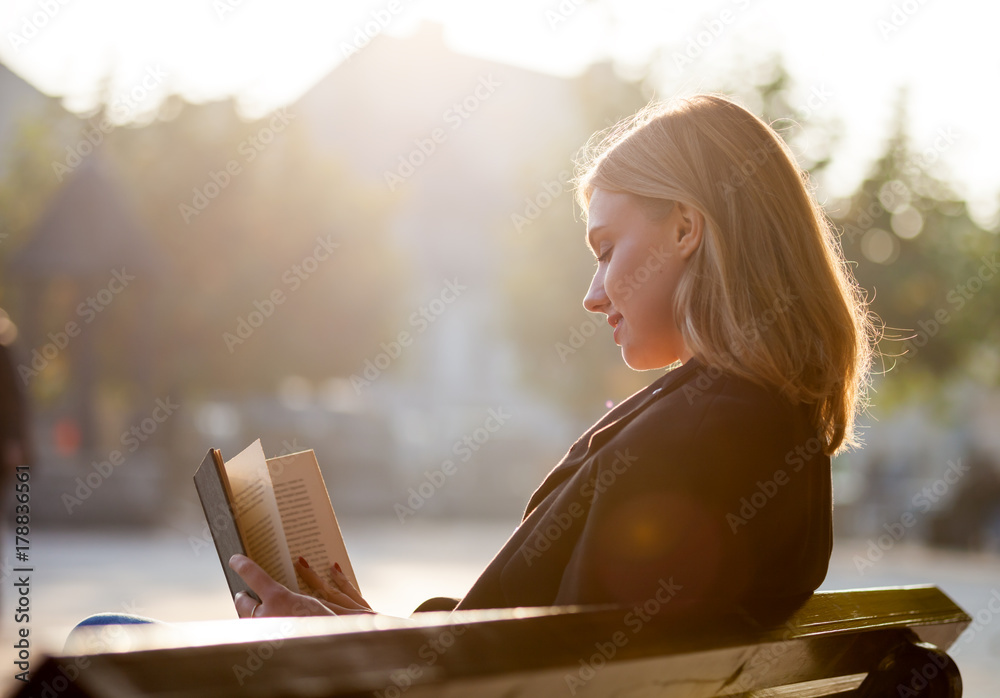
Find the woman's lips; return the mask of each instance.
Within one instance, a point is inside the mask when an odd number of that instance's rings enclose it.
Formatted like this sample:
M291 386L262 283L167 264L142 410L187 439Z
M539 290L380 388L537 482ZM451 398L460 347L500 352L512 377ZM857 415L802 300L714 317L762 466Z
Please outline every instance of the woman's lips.
M608 322L614 329L613 337L616 344L620 344L618 335L624 318L619 314L608 316Z

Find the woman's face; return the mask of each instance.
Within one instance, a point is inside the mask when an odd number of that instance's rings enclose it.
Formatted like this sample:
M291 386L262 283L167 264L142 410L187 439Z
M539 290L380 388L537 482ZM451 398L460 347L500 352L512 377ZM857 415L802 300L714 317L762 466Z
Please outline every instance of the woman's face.
M652 220L646 209L629 194L595 188L591 195L588 213L588 242L598 260L598 267L583 304L588 311L606 314L610 325L614 328L614 340L622 349L623 360L633 369L640 370L662 368L678 360L685 361L692 356L683 341L673 309L674 296L683 266L700 243L703 220L700 213L677 202L661 220Z

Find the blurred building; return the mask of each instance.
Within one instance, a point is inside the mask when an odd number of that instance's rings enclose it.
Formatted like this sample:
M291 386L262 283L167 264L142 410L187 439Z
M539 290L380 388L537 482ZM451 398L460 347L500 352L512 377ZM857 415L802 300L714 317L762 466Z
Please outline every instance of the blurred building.
M385 188L400 199L391 225L394 241L405 250L419 278L412 308L415 312L456 282L462 287L460 301L433 319L433 327L407 350L407 361L420 367L418 379L379 382L364 394L376 413L391 416L403 481L418 485L423 472L454 456L449 447L487 417L487 407L502 407L514 416L475 458L469 472L448 486L428 508L473 513L515 511L583 427L549 405L527 396L519 381L516 352L501 323L505 240L517 234L511 214L525 215L526 200L546 191L553 199L570 196L565 186L575 154L591 132L585 120L584 86L606 80L610 91L623 84L606 65L579 79L564 79L456 53L447 47L439 25L426 22L416 34L401 38L379 36L328 75L287 110L311 133L317 148L347 160L358 177ZM552 162L562 163L562 170L551 170Z
M53 100L44 95L5 66L0 64L0 124L0 154L6 154L17 136L19 123L33 118L49 107ZM0 177L6 176L11 164L7 157L0 157Z
M458 54L447 48L438 25L425 24L419 33L406 38L377 37L287 109L307 125L318 148L347 157L358 176L386 187L402 200L391 228L422 276L425 303L443 291L445 281L456 279L467 288L460 303L436 320L434 331L417 349L428 372L422 385L436 401L481 403L505 394L516 380L511 349L495 324L499 311L499 267L503 262L502 237L515 234L509 218L525 207L525 181L534 168L538 175L536 190L559 173L540 170L555 159L571 170L571 159L586 132L576 82ZM509 147L514 133L520 147Z
M170 454L143 448L144 472L161 472L168 486L151 477L109 479L105 494L112 503L129 487L152 496L139 507L155 519L165 493L191 493L190 476L210 444L231 456L259 435L269 455L314 447L338 512L389 517L419 499L418 515L451 514L516 516L539 481L587 424L527 391L521 381L519 352L500 317L510 310L501 279L518 231L513 216L530 217L529 206L569 206L568 180L574 156L594 129L608 124L594 105L627 105L630 86L607 65L596 65L577 78L559 78L450 51L438 26L429 24L407 37L377 36L285 110L309 149L347 167L352 178L388 193L394 199L389 224L393 246L403 250L416 281L403 301L418 319L399 328L417 336L403 357L359 395L342 374L321 385L284 389L239 400L207 393L186 400L181 416L170 420ZM837 460L837 532L865 536L912 507L916 492L974 444L995 445L996 404L984 402L961 432L938 427L930 410L915 408L880 423L862 452ZM107 164L94 155L64 182L26 245L9 262L26 294L26 336L48 278L77 279L86 272L157 257L140 220L135 220ZM104 411L88 391L99 378L88 367L83 344L72 368L72 407L39 414L49 430L39 438L43 473L46 443L64 481L53 488L58 495L92 468L91 450L106 456L122 429L143 420L155 396L139 397L100 424L88 424ZM0 149L7 146L19 118L52 106L52 101L0 67ZM231 101L198 106L203 120L194 122L209 140L220 138L234 121ZM135 315L135 384L141 386L154 350L142 344L144 323L155 322L155 313ZM83 446L71 458L51 452L74 433L56 427L71 413ZM448 460L458 467L446 486L434 487L432 497L412 498L430 483ZM136 517L119 507L86 506L79 517ZM482 430L491 412L511 415L496 432ZM948 511L959 489L936 501L934 512ZM919 537L930 536L932 515L920 518ZM583 224L565 235L583 237ZM382 349L375 344L369 357L374 360ZM363 305L363 293L347 301Z
M154 398L149 378L155 355L151 340L156 319L152 313L151 297L162 262L148 228L139 222L123 189L98 154L87 158L59 187L25 242L6 259L6 271L18 287L21 301L17 312L32 353L22 357L18 369L23 386L31 386L40 376L57 386L58 397L40 411L36 427L42 464L36 480L43 493L33 507L44 518L62 518L78 508L88 511L87 519L116 520L154 520L164 504L162 454L155 449L144 449L123 468L112 462L102 473L100 464L109 462L109 452L122 452L124 442L112 451L103 437L97 386L103 381L98 360L98 336L112 311L104 312L125 289L134 302L126 309L129 330L118 338L128 346L128 391L135 404L149 404ZM64 308L58 316L69 318L58 330L46 332L39 321L55 307Z

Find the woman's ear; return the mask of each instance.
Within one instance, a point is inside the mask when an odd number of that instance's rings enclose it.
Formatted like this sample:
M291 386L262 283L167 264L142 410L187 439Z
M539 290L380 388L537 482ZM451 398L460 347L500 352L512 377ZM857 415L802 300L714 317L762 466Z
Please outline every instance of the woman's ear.
M676 241L677 249L681 259L687 260L699 247L702 241L705 224L705 218L701 211L684 203L676 202L674 213L676 225Z

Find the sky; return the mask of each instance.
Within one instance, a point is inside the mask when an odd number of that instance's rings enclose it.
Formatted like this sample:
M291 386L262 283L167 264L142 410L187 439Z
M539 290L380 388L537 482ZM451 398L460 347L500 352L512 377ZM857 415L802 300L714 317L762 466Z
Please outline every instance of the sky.
M379 34L405 36L427 20L440 23L452 50L557 75L573 76L595 61L612 58L627 75L657 58L656 83L659 97L711 88L776 52L782 56L799 89L799 119L837 120L845 130L824 185L832 195L850 194L884 145L901 86L908 86L911 137L928 162L968 200L981 223L994 226L1000 191L1000 133L995 127L999 106L1000 45L994 33L1000 22L1000 4L969 0L848 0L830 4L797 0L711 0L702 3L640 0L507 0L495 4L465 0L385 0L344 3L319 0L4 0L0 6L0 61L47 94L63 97L67 108L85 112L102 94L119 104L124 120L142 120L166 93L178 93L195 102L237 95L247 116L258 115L295 100L343 60L344 50Z

